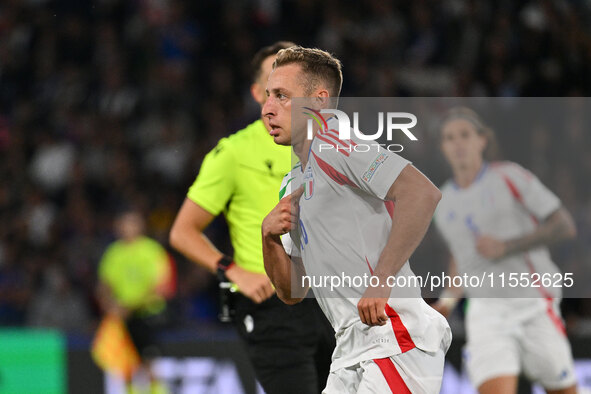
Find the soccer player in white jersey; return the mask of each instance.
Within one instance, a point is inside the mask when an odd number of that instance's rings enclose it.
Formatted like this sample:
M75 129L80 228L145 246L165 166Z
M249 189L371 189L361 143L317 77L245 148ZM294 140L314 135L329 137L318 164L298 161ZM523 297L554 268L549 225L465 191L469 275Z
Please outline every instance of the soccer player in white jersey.
M292 304L301 301L307 290L298 288L300 275L317 276L346 274L353 277L373 276L383 285L389 276L414 276L407 260L423 238L441 193L429 180L406 160L383 149L363 153L336 149L361 143L354 140L340 141L335 131L328 131L338 126L334 118L310 140L297 121L292 131L292 98L307 97L320 107L339 94L342 81L340 62L323 50L293 47L279 52L267 85L267 98L262 114L267 117L276 143L291 146L301 162L284 179L282 192L285 196L262 222L263 252L266 271L282 301ZM424 302L418 287L405 289L404 297L391 297L394 289L376 284L376 287L338 288L332 293L327 287L315 287L314 292L320 306L335 330L337 342L325 393L439 393L445 356L451 340L451 333L445 318ZM291 240L284 247L279 236L286 233L297 224L297 230L291 231ZM292 271L291 255L297 265L299 256L303 264ZM321 151L319 144L332 145L334 149ZM291 211L291 202L300 205L297 210Z
M452 108L441 125L441 149L453 172L453 177L442 186L443 197L436 211L435 221L452 254L450 272L480 276L484 273L493 273L497 279L504 271L506 280L510 273L525 274L555 274L559 272L550 257L547 245L575 236L576 230L572 219L557 197L530 172L513 162L488 162L484 159L494 144L494 135L475 112L467 108ZM462 291L470 298L466 313L467 342L464 361L471 380L481 394L501 393L508 394L515 393L520 372L542 385L548 393L576 393L576 382L571 351L559 310L560 288L527 287L515 288L502 287L497 280L497 285L482 291L471 288L460 289L456 288L447 289L434 307L445 315L449 314Z

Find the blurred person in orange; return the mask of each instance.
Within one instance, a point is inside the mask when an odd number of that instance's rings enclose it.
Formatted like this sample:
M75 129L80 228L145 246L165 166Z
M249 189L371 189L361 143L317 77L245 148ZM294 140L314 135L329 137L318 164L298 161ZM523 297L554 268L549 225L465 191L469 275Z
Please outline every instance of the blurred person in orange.
M166 299L170 294L173 271L170 258L165 249L156 241L144 235L144 220L139 212L129 209L118 216L115 222L115 230L119 238L108 246L101 259L98 272L99 282L97 293L99 302L106 315L106 319L112 322L118 320L123 323L131 341L139 356L140 364L135 366L133 355L129 357L132 361L125 378L130 392L143 392L143 387L149 385L151 394L166 392L165 388L155 380L150 367L151 362L155 356L159 354L158 344L156 336L158 327L162 322L166 305ZM139 375L138 383L132 385L132 380ZM146 373L149 379L145 379Z

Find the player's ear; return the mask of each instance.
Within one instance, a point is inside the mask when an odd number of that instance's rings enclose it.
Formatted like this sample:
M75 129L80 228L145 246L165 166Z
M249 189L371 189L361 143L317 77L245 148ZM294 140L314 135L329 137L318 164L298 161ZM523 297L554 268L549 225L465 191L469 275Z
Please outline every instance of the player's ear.
M266 97L264 90L258 83L253 83L252 85L251 83L250 91L253 98L256 102L262 105L265 101Z
M480 146L481 152L483 155L486 150L489 143L489 139L487 135L483 133L479 133L478 135L480 140Z
M329 92L325 89L324 89L317 91L316 99L317 103L320 108L328 108L331 100L330 101L330 96Z

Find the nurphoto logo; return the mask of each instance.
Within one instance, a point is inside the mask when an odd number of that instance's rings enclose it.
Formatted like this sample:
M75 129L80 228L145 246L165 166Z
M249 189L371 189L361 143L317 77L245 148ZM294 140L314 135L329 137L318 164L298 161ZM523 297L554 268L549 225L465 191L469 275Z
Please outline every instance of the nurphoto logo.
M371 144L357 144L351 141L351 130L358 140L367 141L375 141L383 135L385 129L387 141L391 141L395 131L401 131L410 141L418 141L418 138L409 130L417 125L417 118L414 114L407 112L377 112L378 124L378 130L373 134L365 134L359 130L359 112L353 112L353 123L352 128L350 118L345 112L335 109L322 109L318 111L308 107L304 107L304 114L310 117L307 122L307 138L310 140L314 138L314 121L319 126L319 135L327 137L331 137L331 140L323 139L328 144L319 144L320 151L334 149L338 151L344 151L368 152L373 145L377 149L381 146L392 152L402 152L403 146L399 144L379 144L375 142ZM338 130L328 128L328 121L333 117L338 123ZM330 115L327 119L322 115Z

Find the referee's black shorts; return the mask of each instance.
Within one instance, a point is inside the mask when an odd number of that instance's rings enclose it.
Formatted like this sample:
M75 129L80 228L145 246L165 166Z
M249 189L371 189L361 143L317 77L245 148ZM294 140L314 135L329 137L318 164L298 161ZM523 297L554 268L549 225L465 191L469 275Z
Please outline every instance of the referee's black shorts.
M130 337L138 352L143 362L148 362L161 354L160 344L157 339L157 335L162 327L162 314L148 316L136 313L132 313L125 321Z
M286 305L275 295L261 304L256 304L239 293L235 301L235 315L234 322L240 335L245 343L249 358L253 364L257 378L267 394L296 394L319 393L324 389L329 372L332 354L335 344L334 332L314 298L307 298L295 305Z

